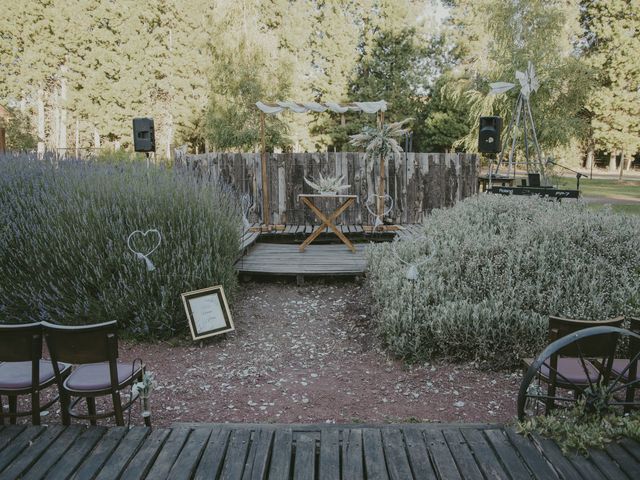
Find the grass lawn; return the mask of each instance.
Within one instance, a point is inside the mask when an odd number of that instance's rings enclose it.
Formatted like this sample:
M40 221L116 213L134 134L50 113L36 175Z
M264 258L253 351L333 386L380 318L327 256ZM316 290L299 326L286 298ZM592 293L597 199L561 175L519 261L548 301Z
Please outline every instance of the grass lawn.
M582 178L579 186L583 196L587 198L591 197L589 207L595 209L603 208L604 204L611 203L613 211L623 213L640 215L640 180L625 180L619 181L616 179L588 179ZM559 188L566 188L575 189L576 183L574 178L563 177L556 180Z
M580 184L580 190L584 196L593 196L615 198L622 196L627 197L632 201L640 200L640 180L625 180L619 181L616 179L594 179L582 178ZM575 178L568 178L564 177L558 179L558 188L570 188L575 189L576 183Z
M612 204L611 206L613 211L620 213L640 215L640 204L634 204L636 205L628 204L630 205L622 204ZM588 207L595 210L600 209L604 207L604 203L589 203Z

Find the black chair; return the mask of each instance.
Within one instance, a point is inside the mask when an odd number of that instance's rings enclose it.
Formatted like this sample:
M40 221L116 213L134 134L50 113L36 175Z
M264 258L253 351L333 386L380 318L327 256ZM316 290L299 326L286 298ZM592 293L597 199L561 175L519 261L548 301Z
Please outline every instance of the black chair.
M63 380L71 371L70 365L60 364L54 367L51 361L42 359L42 328L40 322L20 325L0 325L0 371L0 425L4 425L4 418L8 417L11 424L15 424L18 417L31 416L33 425L40 425L40 412L48 408L57 401L57 396L45 404L40 406L40 391L54 384L56 380L55 369ZM31 395L31 409L23 411L17 409L19 395ZM2 396L8 396L8 414L4 411Z
M554 408L553 398L557 388L572 390L577 396L580 391L604 378L605 383L610 378L617 337L614 335L609 335L604 338L587 339L576 344L570 344L566 347L552 354L548 363L543 364L538 371L538 378L548 385L547 392L548 398L546 408L547 412ZM571 319L549 316L549 343L584 329L597 326L621 327L624 320L624 316L601 321L592 321ZM533 363L535 359L522 359L526 369ZM594 361L600 358L604 361Z
M61 326L43 322L44 335L52 360L70 363L76 366L72 373L65 379L60 371L53 366L60 391L63 424L69 425L71 417L90 421L92 425L96 425L98 419L115 416L116 425L124 426L124 411L131 408L136 398L131 398L123 405L119 393L137 381L141 381L145 366L141 364L119 362L116 321L99 324L86 326ZM113 409L102 412L96 411L96 397L112 396ZM82 398L86 399L88 413L82 413L75 409Z

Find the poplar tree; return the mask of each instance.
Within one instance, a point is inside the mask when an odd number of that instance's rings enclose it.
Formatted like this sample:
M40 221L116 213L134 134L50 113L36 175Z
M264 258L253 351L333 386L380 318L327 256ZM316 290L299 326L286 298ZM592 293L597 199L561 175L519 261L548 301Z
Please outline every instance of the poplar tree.
M477 149L477 127L480 115L502 115L506 126L510 122L520 84L508 93L501 95L489 95L489 83L500 81L516 83L515 72L526 70L529 60L534 64L541 87L531 97L531 105L539 141L545 151L568 145L574 138L584 138L588 130L588 119L584 108L591 86L591 73L580 59L578 45L580 33L578 3L559 0L515 0L508 2L500 0L456 0L452 15L452 29L457 46L455 53L461 61L450 73L459 96L465 97L470 104L469 119L472 127L460 143L471 150Z
M620 169L625 168L625 158L631 163L635 154L640 150L640 59L637 54L640 50L640 2L626 0L584 1L584 23L587 35L586 61L596 74L597 85L588 101L587 107L591 115L591 122L595 149L610 153L610 170L616 170L616 158L619 153L621 157Z

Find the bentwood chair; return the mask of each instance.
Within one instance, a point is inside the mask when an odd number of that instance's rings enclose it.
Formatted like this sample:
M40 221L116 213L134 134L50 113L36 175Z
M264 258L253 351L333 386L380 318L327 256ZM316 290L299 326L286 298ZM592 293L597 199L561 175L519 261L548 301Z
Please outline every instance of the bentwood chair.
M577 395L588 386L596 384L602 379L606 382L611 374L617 340L616 335L608 335L604 338L600 337L570 344L551 355L548 363L543 363L538 372L538 378L548 385L547 394L549 399L554 398L556 388L571 390ZM625 317L619 317L602 321L595 321L579 320L550 316L548 338L549 344L561 338L587 328L598 326L621 327ZM524 359L525 369L533 363L533 359ZM546 407L547 411L553 408L553 400L548 400Z
M45 339L51 355L52 360L68 362L76 366L68 378L64 379L61 372L54 368L61 399L63 424L69 425L71 417L90 421L91 425L96 425L98 419L115 416L116 425L124 426L124 411L131 408L136 398L131 397L123 404L119 393L137 381L141 381L144 368L142 364L119 362L116 321L87 326L61 326L43 322ZM96 397L111 396L113 409L99 412L96 409ZM87 413L82 412L76 408L83 398L86 399Z
M0 371L0 425L4 424L4 417L8 417L11 424L15 424L18 417L31 416L33 425L40 425L40 413L48 408L56 402L58 397L52 399L44 405L40 405L40 391L54 384L56 379L52 362L42 359L42 328L40 323L17 325L0 325ZM18 399L19 395L31 395L31 410L18 411ZM66 378L70 372L70 365L60 364L55 367L62 379ZM4 411L2 396L8 397L8 412Z

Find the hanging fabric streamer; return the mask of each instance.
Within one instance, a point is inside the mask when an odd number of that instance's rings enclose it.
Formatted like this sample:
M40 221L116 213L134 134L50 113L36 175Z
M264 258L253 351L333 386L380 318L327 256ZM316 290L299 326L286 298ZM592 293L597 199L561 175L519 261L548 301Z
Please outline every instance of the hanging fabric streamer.
M241 206L242 210L243 220L243 225L245 229L249 229L251 225L248 219L249 214L253 206L253 200L249 194L243 194L240 199Z
M144 232L136 230L129 235L127 239L127 245L130 250L134 255L137 258L144 261L146 265L147 271L151 272L155 270L156 268L152 261L148 257L160 246L162 238L161 233L156 229L150 229ZM132 240L134 236L139 235L146 239L148 234L153 234L157 235L157 244L146 253L143 253L135 249L132 245Z
M368 211L375 219L373 229L374 231L379 227L383 225L383 218L389 213L393 210L394 202L393 198L390 195L386 194L382 196L375 194L371 194L367 199L365 206ZM373 205L377 210L377 204L381 198L385 203L389 202L388 208L386 205L382 215L380 215L376 212L374 212L370 207L370 205L373 201Z

